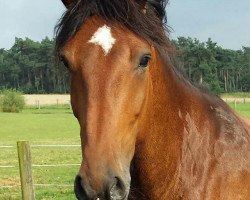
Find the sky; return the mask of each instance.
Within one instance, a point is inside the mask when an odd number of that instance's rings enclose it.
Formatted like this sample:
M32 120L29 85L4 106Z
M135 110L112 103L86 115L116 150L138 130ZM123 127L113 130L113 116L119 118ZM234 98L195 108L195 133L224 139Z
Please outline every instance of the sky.
M210 38L220 46L230 49L240 49L244 46L250 46L250 0L241 0L237 1L233 0L169 0L169 4L167 7L168 24L172 30L170 34L171 39L175 39L180 36L196 38L203 42ZM66 10L60 0L17 0L13 1L7 0L0 0L0 22L1 26L0 39L0 48L9 49L14 43L15 37L23 38L28 37L36 41L40 41L47 36L52 38L54 33L54 26L62 14Z
M250 46L250 0L237 0L239 1L231 0L170 0L169 4L167 8L168 18L168 24L174 29L170 37L175 38L181 36L196 38L202 41L206 41L209 38L218 43L219 46L230 49L239 49L243 46Z

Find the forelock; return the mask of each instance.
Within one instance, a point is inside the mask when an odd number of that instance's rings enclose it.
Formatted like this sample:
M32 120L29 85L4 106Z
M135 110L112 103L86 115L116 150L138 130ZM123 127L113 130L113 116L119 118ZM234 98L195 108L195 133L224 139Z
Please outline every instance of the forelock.
M114 0L78 0L74 5L70 6L66 12L65 12L55 28L56 36L56 52L59 52L66 42L70 39L76 34L80 27L86 20L89 16L96 15L102 18L107 21L113 21L118 22L123 25L136 34L149 42L157 44L159 46L170 46L169 40L167 36L168 32L166 21L165 8L167 1L157 0L150 0L146 1L142 0L120 0L122 1ZM145 4L145 9L141 6Z

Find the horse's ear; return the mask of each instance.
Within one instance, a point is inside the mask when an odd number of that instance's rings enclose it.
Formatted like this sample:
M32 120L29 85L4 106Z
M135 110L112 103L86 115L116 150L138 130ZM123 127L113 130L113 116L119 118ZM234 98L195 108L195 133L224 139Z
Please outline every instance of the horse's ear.
M65 6L67 8L68 8L74 4L75 4L77 0L61 0Z

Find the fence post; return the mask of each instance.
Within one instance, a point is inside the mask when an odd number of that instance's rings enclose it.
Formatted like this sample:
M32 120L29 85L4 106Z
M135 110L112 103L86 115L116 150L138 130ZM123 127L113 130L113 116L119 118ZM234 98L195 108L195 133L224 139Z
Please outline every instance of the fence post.
M237 102L235 98L234 103L234 109L238 108L237 107Z
M31 160L31 156L29 142L27 141L18 141L17 144L18 155L19 161L19 166L21 182L22 196L23 200L35 200L34 188L33 184L32 175Z

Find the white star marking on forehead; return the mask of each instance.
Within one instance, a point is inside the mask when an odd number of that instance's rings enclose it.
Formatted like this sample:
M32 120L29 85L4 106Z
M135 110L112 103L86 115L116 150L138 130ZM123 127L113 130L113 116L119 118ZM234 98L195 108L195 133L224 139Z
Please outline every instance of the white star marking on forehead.
M98 45L99 45L103 48L105 55L105 56L109 53L116 41L115 37L114 39L111 33L111 28L105 25L101 27L100 27L91 38L88 42L91 43Z

